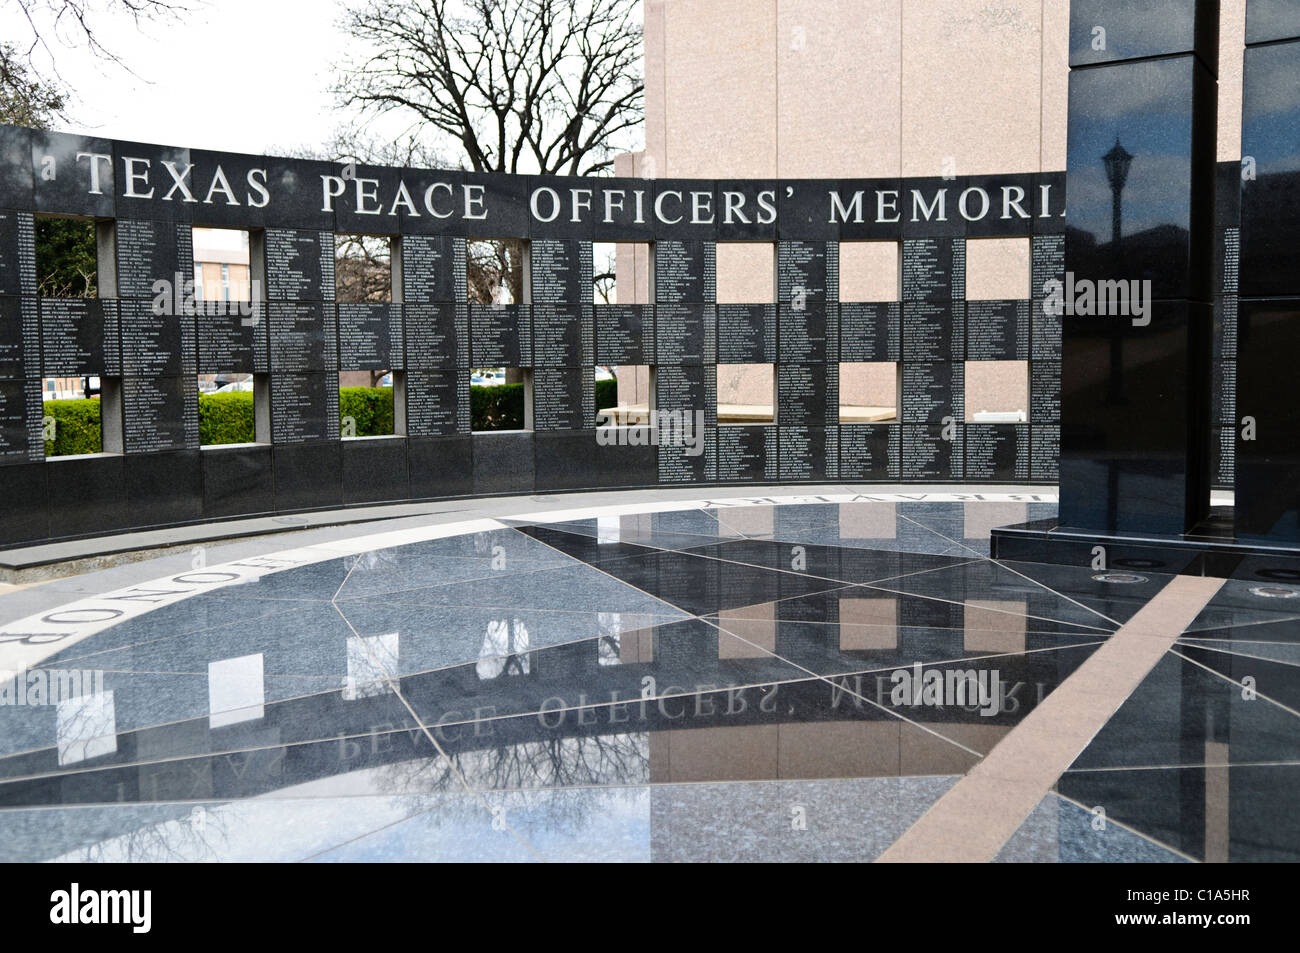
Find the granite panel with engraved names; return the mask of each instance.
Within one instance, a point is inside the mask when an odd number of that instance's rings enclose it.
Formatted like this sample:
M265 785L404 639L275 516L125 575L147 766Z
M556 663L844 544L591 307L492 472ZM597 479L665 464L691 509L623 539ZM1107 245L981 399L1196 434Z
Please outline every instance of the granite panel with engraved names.
M22 380L0 380L0 465L43 460L45 450L43 438L43 400L40 379Z
M717 364L742 364L777 363L777 306L773 304L755 304L720 304L716 306L717 320Z
M401 370L404 366L404 349L402 337L402 309L400 305L381 302L347 303L340 302L336 306L338 334L338 348L339 366L341 370Z
M591 304L593 300L593 278L592 247L589 242L570 240L534 239L529 245L529 278L530 298L531 304Z
M193 281L194 270L191 226L186 222L148 221L117 219L114 228L114 242L117 265L117 295L121 298L152 298L162 311L179 313L185 310L187 284Z
M336 319L334 306L330 303L318 301L302 301L292 302L271 300L267 305L270 340L270 366L273 373L295 373L338 372L338 363Z
M26 212L0 209L0 295L35 295L37 291L37 278L35 254L35 231L33 214Z
M838 429L839 461L839 478L847 480L898 480L901 473L901 426L888 424L841 424Z
M594 362L594 306L587 304L534 303L531 307L533 338L533 366L538 367L590 367Z
M125 376L122 382L124 452L137 453L199 448L200 443L198 393L193 376L154 376L144 377Z
M119 330L121 302L114 299L39 299L42 377L68 377L98 374L119 375L122 367Z
M783 364L777 367L777 423L783 427L823 427L835 425L838 421L839 389L839 375L827 372L827 366L820 364L799 365Z
M784 427L780 429L778 471L779 479L783 481L820 481L839 478L838 454L838 427Z
M266 295L269 301L332 301L335 297L335 240L333 232L293 229L268 228L265 233L266 281Z
M473 366L527 368L533 365L531 309L525 305L509 304L469 305L469 315L471 342L470 353Z
M966 302L965 316L966 346L966 360L990 360L995 361L1028 360L1030 356L1030 302L1026 300L971 300Z
M968 424L963 428L965 458L963 474L966 480L1001 482L1027 480L1030 475L1030 432L1028 424Z
M966 248L964 238L912 238L902 241L901 299L906 302L928 301L933 302L959 301L965 299Z
M777 479L779 461L777 443L777 427L769 425L727 425L716 427L717 480L722 481L768 481Z
M446 236L404 235L401 241L400 256L403 302L408 305L436 302L464 302L468 301L467 282L467 247L464 239Z
M823 308L811 310L788 304L778 305L778 315L779 361L792 363L824 363L838 360L838 343L837 322L839 305L832 303Z
M1059 460L1060 428L1059 424L1049 425L1031 424L1031 442L1030 479L1035 482L1056 482L1059 478Z
M270 391L272 438L274 443L294 443L318 440L336 440L340 437L339 406L339 381L337 373L281 373L273 371L270 376Z
M838 361L843 362L876 362L901 360L902 344L902 302L840 302L839 309Z
M196 322L197 326L198 373L266 373L270 371L269 358L267 307L264 302L217 302L198 302Z
M817 311L822 310L838 301L839 293L839 243L833 242L780 241L777 246L777 283L778 301L783 304L790 304L802 309Z
M122 299L120 303L120 329L122 353L122 373L127 376L147 377L151 376L193 374L197 373L196 318L193 313L177 314L159 314L153 302Z
M716 246L710 242L659 241L653 247L655 303L713 303L716 298Z
M1062 288L1065 272L1064 264L1065 240L1063 235L1035 235L1031 241L1031 355L1034 360L1060 360L1062 320L1060 302L1054 299L1049 310L1046 299L1061 296L1052 294Z
M901 421L906 424L923 424L942 425L947 417L959 422L964 416L964 365L959 362L933 362L929 363L904 363L902 367Z
M716 469L715 444L710 436L716 426L717 384L716 367L712 365L659 365L656 370L655 410L661 421L657 436L659 481L672 483L715 479Z
M470 371L465 368L438 367L432 368L408 369L406 373L406 432L409 437L447 436L471 433Z
M469 335L469 305L464 303L442 302L413 304L408 302L402 305L405 351L404 366L410 369L465 368L470 366Z
M535 431L580 430L593 427L595 418L594 368L590 366L536 368L533 378L533 421Z
M1059 361L1036 361L1030 363L1029 369L1030 377L1030 420L1034 423L1045 423L1058 422L1060 418L1061 396L1061 385L1060 381L1061 365Z
M656 363L654 332L654 306L645 304L596 304L594 310L596 365L650 365Z
M716 356L716 305L701 303L667 304L658 302L655 306L655 350L657 362L661 365L714 363Z
M939 426L922 426L903 424L901 428L901 455L900 478L904 480L958 479L963 477L963 428L955 425Z
M902 357L904 361L961 361L964 357L965 336L964 332L966 303L961 301L938 301L910 300L902 303Z
M31 296L0 296L0 379L37 378L41 376L41 327L39 317L38 299Z

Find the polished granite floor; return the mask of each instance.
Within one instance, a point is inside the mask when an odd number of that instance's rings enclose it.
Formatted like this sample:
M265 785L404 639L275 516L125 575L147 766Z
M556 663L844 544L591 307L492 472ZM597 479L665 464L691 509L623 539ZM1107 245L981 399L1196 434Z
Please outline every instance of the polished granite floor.
M989 528L1054 515L1051 503L863 502L718 506L548 522L505 521L499 528L331 558L175 602L108 628L46 659L28 675L24 704L0 703L0 860L632 860L871 860L881 854L1170 579L1154 571L1107 578L1088 569L990 561ZM997 855L999 861L1300 860L1300 601L1287 585L1230 580L1109 721Z

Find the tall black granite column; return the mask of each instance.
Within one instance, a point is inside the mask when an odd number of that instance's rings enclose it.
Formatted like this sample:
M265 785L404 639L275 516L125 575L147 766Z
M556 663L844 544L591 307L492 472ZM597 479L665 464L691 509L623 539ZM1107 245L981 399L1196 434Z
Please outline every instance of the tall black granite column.
M957 480L963 477L966 240L965 223L958 216L941 229L934 222L905 223L902 247L902 321L900 393L901 477L905 482L921 480Z
M1218 0L1074 0L1071 5L1067 188L1061 408L1060 521L1063 526L1108 533L1183 533L1208 513L1209 476L1208 456L1216 99Z
M337 323L335 309L335 237L331 230L267 228L265 246L269 343L271 433L274 446L275 504L277 509L320 507L342 504Z
M835 364L828 363L827 340L830 314L837 313L839 289L839 242L781 240L777 247L777 284L779 315L779 362L777 370L779 477L782 481L820 481L838 478L838 433L839 379ZM719 316L721 339L721 306Z
M400 254L406 376L404 397L411 493L414 498L469 494L473 488L470 389L469 307L467 285L467 248L465 239L446 235L403 235Z
M535 477L537 489L599 486L600 482L595 462L594 313L592 302L592 247L589 241L566 239L533 239L529 249L529 290L532 310L533 402Z
M1294 543L1300 540L1300 410L1291 387L1300 357L1300 215L1300 91L1295 82L1300 73L1300 3L1250 0L1247 11L1243 104L1243 156L1239 274L1235 508L1237 535Z
M718 478L716 395L717 324L716 311L716 245L713 241L660 240L653 247L653 282L655 301L655 346L656 360L653 410L662 414L676 414L675 420L696 422L701 411L704 415L705 433L702 453L698 446L670 440L663 433L658 448L658 478L661 483L713 481ZM737 454L730 454L733 464Z

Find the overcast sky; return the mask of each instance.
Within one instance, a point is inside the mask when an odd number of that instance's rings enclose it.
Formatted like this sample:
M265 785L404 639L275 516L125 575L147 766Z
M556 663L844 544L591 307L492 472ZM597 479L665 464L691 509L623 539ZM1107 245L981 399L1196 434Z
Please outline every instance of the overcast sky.
M59 71L66 84L77 93L61 129L115 138L249 153L280 152L287 148L322 145L339 122L328 93L331 66L345 45L335 26L339 8L334 0L190 0L193 8L179 23L151 23L141 33L129 18L98 17L100 40L136 74L77 50L53 45ZM0 5L0 36L21 40L31 35L12 4Z

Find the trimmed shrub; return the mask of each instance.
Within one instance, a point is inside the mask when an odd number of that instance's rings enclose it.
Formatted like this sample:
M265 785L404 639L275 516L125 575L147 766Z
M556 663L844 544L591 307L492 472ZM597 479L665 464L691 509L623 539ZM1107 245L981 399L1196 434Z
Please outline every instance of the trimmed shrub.
M215 445L253 442L255 438L254 403L254 393L237 391L215 394L199 394L199 405L200 441L202 445Z
M44 443L46 457L97 453L102 451L101 411L99 397L87 399L55 400L43 402L43 414L55 420L55 438Z
M519 430L524 428L525 383L470 387L472 428L477 431Z
M368 436L391 435L394 429L393 389L389 387L347 387L339 389L340 419L350 417L355 421L355 432L348 435L361 437Z

